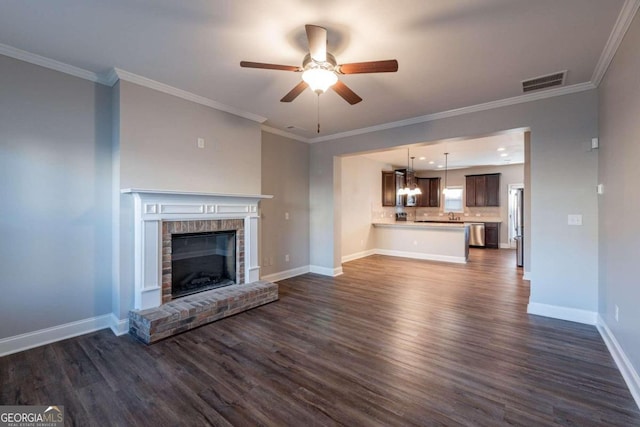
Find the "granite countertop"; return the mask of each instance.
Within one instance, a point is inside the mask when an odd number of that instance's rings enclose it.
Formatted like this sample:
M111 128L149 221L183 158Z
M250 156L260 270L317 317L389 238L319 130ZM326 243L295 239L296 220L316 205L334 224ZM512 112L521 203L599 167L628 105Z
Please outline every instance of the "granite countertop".
M460 216L460 222L469 223L499 223L503 220L499 217L486 217L464 216ZM430 216L428 217L418 217L417 221L424 223L425 222L431 222L448 221L448 216Z
M373 222L372 225L378 227L387 227L410 228L435 228L458 229L463 229L469 225L462 222L440 222L432 221L424 222L402 221L380 221L378 222Z

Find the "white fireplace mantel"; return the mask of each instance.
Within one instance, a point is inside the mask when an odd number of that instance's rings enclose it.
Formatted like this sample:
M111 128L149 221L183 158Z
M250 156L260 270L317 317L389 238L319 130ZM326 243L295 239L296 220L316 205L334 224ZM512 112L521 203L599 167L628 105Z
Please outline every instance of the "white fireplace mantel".
M134 270L135 294L134 303L136 309L145 309L159 307L162 303L162 221L216 220L221 219L244 219L245 235L245 282L248 283L259 280L260 270L258 255L258 204L260 200L272 198L274 196L262 195L227 194L170 191L141 189L122 189L121 194L131 194L133 198L134 216Z

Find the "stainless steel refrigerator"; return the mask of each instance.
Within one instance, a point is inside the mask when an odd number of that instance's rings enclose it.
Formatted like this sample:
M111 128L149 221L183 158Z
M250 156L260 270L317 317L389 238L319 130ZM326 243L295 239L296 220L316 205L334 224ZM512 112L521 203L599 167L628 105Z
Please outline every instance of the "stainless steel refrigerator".
M517 265L519 267L523 267L524 237L524 189L517 189L515 196L515 208L513 217L515 233Z

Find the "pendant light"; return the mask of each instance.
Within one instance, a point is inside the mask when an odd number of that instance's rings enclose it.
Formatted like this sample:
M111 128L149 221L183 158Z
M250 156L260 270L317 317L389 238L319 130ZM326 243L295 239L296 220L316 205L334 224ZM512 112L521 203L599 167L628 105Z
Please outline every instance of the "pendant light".
M405 179L405 187L398 190L398 195L414 196L422 194L421 190L417 187L411 188L409 186L408 180ZM416 157L411 157L411 168L409 162L410 156L409 147L407 150L407 176L410 171L414 171L413 166L413 160Z
M443 194L446 194L448 190L447 185L447 181L448 163L448 157L449 153L447 152L443 154L445 154L445 168L444 185Z

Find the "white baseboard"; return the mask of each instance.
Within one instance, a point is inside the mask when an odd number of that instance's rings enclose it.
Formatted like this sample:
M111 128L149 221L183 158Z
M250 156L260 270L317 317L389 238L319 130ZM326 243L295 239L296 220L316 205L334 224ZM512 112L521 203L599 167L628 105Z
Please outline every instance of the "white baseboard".
M500 249L517 249L514 247L510 247L512 246L508 243L500 243L499 246Z
M528 303L527 313L537 315L580 323L592 325L596 325L597 321L597 314L596 312L573 308L536 303Z
M622 348L602 317L598 313L596 326L625 381L638 407L640 408L640 377Z
M455 263L466 263L466 259L462 257L449 256L416 252L403 251L383 249L376 249L374 253L381 255L401 257L416 259L438 261L448 262Z
M309 266L311 274L312 273L314 273L327 276L334 277L344 274L343 273L342 267L332 268L312 265L310 266Z
M110 328L115 335L119 336L127 334L129 331L129 319L119 319L116 315L112 313L111 316L111 321Z
M73 322L6 338L0 339L0 356L4 356L33 348L54 342L59 341L99 330L111 327L112 319L111 314L108 314Z
M529 282L532 278L532 273L530 272L524 271L522 279L525 280L529 280Z
M276 282L300 275L305 274L310 272L310 266L306 265L308 266L304 266L292 269L271 274L262 276L261 280L272 282Z
M344 263L351 261L369 256L376 254L376 249L370 249L372 250L368 250L355 253L348 255L342 257L341 262Z

